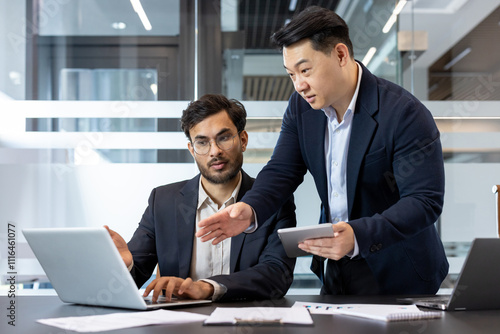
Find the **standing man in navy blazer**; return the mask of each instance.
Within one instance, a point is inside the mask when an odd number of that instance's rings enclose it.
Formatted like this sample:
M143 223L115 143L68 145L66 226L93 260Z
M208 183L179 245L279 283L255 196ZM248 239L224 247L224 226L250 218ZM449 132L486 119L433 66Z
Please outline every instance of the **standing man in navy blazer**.
M240 200L253 184L254 180L241 169L249 135L245 132L246 112L242 104L235 100L229 100L221 95L206 95L191 103L183 113L181 120L182 128L189 140L188 147L201 173L192 179L155 188L150 195L149 204L138 227L128 245L118 233L108 229L139 288L149 279L158 263L160 275L146 288L145 295L153 291L153 300L157 299L164 288L167 299L174 295L196 299L233 300L278 298L284 296L292 282L295 259L288 258L277 234L277 229L296 226L295 208L291 195L284 201L282 206L262 221L257 231L248 231L216 245L201 242L195 235L197 222Z
M211 217L200 222L201 229L197 234L202 240L217 243L244 230L253 222L265 221L270 214L283 203L283 199L294 192L308 170L313 175L321 203L321 223L333 223L334 237L308 240L299 246L314 255L311 268L323 282L322 294L428 294L436 292L448 272L448 265L443 246L434 226L442 210L444 191L444 166L439 132L429 111L413 95L396 85L373 75L363 65L355 61L346 23L332 11L318 7L309 7L273 35L272 39L283 51L284 66L294 84L296 92L291 96L283 121L280 136L271 159L258 176L252 190L243 197L242 201ZM325 271L323 259L328 259Z

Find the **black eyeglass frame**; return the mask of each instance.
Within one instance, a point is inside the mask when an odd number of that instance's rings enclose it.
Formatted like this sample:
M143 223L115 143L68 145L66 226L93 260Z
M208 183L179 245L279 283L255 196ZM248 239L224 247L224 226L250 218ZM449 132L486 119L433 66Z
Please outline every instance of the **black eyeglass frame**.
M229 140L227 141L231 140L231 146L227 148L223 148L219 145L218 140L218 138L217 137L214 141L218 148L224 151L228 151L234 147L235 140L234 140L236 136L237 136L242 132L237 132L235 135L231 136ZM205 153L199 153L197 149L196 148L196 144L197 140L195 140L192 144L193 149L196 154L199 155L203 156L208 154L210 151L212 143L212 139L208 141L207 150Z

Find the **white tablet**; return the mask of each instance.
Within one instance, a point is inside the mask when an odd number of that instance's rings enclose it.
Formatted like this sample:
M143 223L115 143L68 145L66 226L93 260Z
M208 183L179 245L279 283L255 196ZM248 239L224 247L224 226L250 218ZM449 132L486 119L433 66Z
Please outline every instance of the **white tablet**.
M326 237L334 237L334 232L331 223L326 223L317 225L300 227L280 229L277 231L286 252L287 256L291 258L301 256L312 255L302 250L297 245L307 239L310 239Z

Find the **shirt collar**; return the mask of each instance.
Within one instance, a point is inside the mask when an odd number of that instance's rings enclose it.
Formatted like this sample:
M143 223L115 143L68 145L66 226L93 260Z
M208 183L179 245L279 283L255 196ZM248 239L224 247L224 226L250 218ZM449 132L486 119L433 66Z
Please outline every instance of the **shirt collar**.
M199 183L198 202L197 209L201 209L199 208L206 202L210 204L215 204L215 203L206 192L203 187L201 183L201 178L200 176ZM242 182L242 174L240 170L240 179L229 198L226 200L221 208L228 206L228 205L236 203L237 198Z
M358 68L358 75L356 87L355 91L349 105L347 110L344 116L344 119L350 116L355 111L355 107L359 91L362 74L362 67L356 62L355 62ZM335 119L337 118L335 110L332 106L329 106L323 109L323 110L328 118L334 117Z

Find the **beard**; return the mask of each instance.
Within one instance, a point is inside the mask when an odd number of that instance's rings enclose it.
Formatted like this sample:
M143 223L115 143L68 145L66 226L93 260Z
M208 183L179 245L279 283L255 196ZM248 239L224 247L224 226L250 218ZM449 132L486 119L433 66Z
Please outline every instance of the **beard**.
M228 182L234 179L239 173L241 169L243 162L243 154L239 153L233 161L221 158L215 158L210 161L205 167L197 161L196 162L202 176L208 181L213 184L223 184ZM227 163L222 170L211 170L210 165L219 161Z

